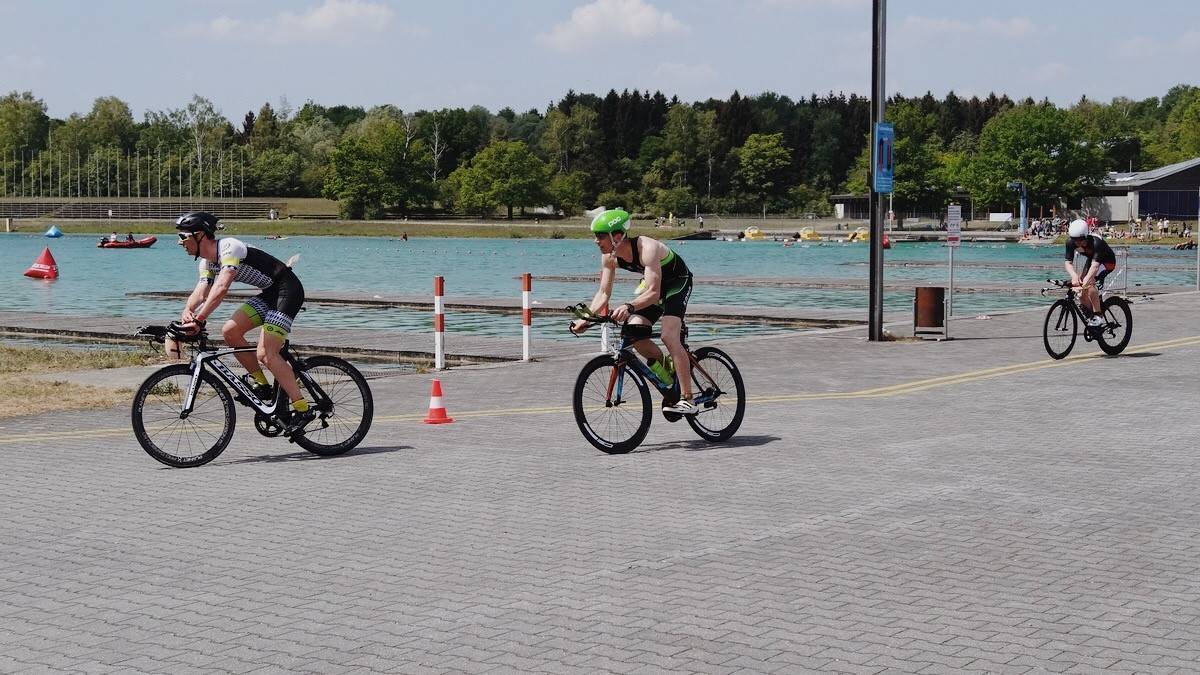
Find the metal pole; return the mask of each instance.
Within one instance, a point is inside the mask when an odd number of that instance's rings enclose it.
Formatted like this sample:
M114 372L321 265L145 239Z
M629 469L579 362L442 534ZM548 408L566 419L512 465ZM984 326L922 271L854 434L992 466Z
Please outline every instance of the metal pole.
M1199 293L1200 291L1200 189L1198 189L1198 201L1197 224L1194 229L1193 233L1198 243L1196 250L1197 252L1197 273L1196 288Z
M1021 191L1019 233L1023 237L1027 229L1027 186L1022 182Z
M870 253L869 304L869 341L883 341L883 251L882 247L883 227L883 202L879 193L875 192L874 179L872 182L870 196L871 215L869 248ZM872 129L885 119L885 48L886 26L886 0L873 0L872 104Z
M949 283L944 330L945 337L949 340L949 326L953 311L954 281L954 246L949 246Z

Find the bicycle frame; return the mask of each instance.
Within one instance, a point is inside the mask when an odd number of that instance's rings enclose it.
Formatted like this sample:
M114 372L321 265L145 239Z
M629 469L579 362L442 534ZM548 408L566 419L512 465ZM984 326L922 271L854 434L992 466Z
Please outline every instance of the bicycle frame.
M277 386L275 399L269 403L260 400L246 384L229 369L220 359L230 355L255 352L257 347L231 348L209 351L204 348L208 345L202 343L192 357L192 376L180 415L186 416L192 411L203 371L207 368L219 379L243 397L249 403L249 407L266 416L273 416L278 414L282 408L286 409L286 395L282 388ZM308 374L295 368L296 362L285 343L280 352L281 356L292 366L298 380L302 380L306 388L313 394L315 407L320 409L328 399L325 393Z
M660 337L660 333L652 333L649 337L632 340L624 336L619 347L611 348L610 352L617 361L617 367L613 369L606 398L611 402L615 392L617 401L622 398L625 368L631 368L649 382L665 397L678 390L678 380L668 387L638 356L632 345L643 340ZM684 348L688 355L690 366L693 372L699 371L710 382L716 382L700 365L688 346L684 343ZM715 400L724 392L716 390L710 396L703 392L697 397L697 402L702 404Z

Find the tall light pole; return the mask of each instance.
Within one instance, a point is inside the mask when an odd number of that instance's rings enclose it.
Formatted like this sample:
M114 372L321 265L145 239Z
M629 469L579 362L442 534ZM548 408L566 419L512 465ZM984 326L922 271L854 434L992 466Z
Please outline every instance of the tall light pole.
M876 177L882 159L875 156L881 150L875 140L878 125L885 120L885 70L886 0L872 0L873 33L872 64L872 157L876 159L872 164L872 183L870 195L871 225L870 230L869 341L883 341L883 335L883 202Z
M1028 200L1027 191L1027 187L1022 181L1011 181L1006 184L1007 189L1018 191L1019 195L1019 222L1018 233L1020 237L1023 237L1026 231L1027 223L1027 204Z

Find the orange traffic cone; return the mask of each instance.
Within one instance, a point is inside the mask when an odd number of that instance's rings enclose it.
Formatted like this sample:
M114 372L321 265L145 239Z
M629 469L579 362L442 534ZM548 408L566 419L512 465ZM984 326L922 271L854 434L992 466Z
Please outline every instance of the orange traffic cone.
M448 416L442 400L442 392L440 380L436 378L432 382L432 388L429 409L427 416L423 422L427 424L443 424L452 423L454 420Z
M57 264L48 247L46 247L39 257L24 273L24 275L32 278L45 279L57 279L59 275Z

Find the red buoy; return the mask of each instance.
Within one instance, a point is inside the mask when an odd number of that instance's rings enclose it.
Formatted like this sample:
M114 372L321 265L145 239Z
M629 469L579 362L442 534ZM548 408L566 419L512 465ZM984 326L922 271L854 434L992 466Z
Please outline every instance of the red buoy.
M58 266L48 247L46 247L37 259L23 274L28 277L42 279L57 279L59 275Z

